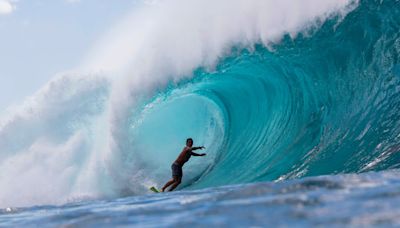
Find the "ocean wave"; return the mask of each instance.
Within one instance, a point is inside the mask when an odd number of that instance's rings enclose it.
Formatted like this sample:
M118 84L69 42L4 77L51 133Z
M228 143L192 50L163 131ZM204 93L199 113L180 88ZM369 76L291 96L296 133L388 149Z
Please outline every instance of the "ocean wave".
M400 43L399 28L399 1L279 1L238 1L163 1L138 9L128 16L95 46L81 72L58 76L17 110L1 121L0 144L2 160L0 164L0 206L11 207L38 204L55 204L78 198L114 197L146 193L148 185L162 185L170 176L169 166L183 145L185 138L193 137L196 144L207 146L207 157L191 160L184 170L183 188L192 189L229 184L295 178L325 174L364 172L399 167L399 82L398 71Z

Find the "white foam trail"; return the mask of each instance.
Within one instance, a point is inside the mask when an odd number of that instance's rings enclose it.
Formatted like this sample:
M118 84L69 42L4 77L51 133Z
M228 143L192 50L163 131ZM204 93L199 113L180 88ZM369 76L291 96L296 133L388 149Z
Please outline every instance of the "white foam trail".
M132 172L137 172L137 176L142 178L140 167L125 162L126 154L132 153L127 132L128 116L137 99L141 97L151 96L155 88L160 88L171 80L178 81L185 77L189 77L194 69L200 66L211 68L235 46L250 48L258 42L267 46L280 40L283 35L289 33L293 38L300 32L320 23L336 12L343 16L356 5L358 1L346 0L282 0L278 1L266 0L166 0L164 1L152 1L152 5L144 5L126 17L95 45L87 60L81 67L82 71L100 71L113 72L108 79L93 77L78 77L66 75L53 80L27 104L0 125L0 207L17 206L63 202L72 197L109 195L125 189L135 190L129 186L137 184L138 180L132 180Z

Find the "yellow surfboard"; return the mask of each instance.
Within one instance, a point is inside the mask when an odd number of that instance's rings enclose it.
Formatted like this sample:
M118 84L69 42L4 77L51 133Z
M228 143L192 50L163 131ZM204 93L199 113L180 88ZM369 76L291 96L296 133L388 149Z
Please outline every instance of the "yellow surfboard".
M155 193L160 193L160 191L153 186L148 189L152 191Z

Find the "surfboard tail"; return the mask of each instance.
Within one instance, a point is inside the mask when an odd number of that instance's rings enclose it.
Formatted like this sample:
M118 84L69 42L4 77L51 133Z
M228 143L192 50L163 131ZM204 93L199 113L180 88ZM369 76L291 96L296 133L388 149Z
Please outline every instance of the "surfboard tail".
M152 191L155 193L160 193L160 191L156 188L153 186L148 189Z

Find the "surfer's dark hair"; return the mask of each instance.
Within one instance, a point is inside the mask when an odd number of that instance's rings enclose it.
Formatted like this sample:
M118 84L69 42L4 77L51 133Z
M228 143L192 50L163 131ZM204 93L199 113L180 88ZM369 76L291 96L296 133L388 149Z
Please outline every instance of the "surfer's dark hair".
M187 144L190 140L191 141L193 142L193 139L191 138L187 138L186 141Z

